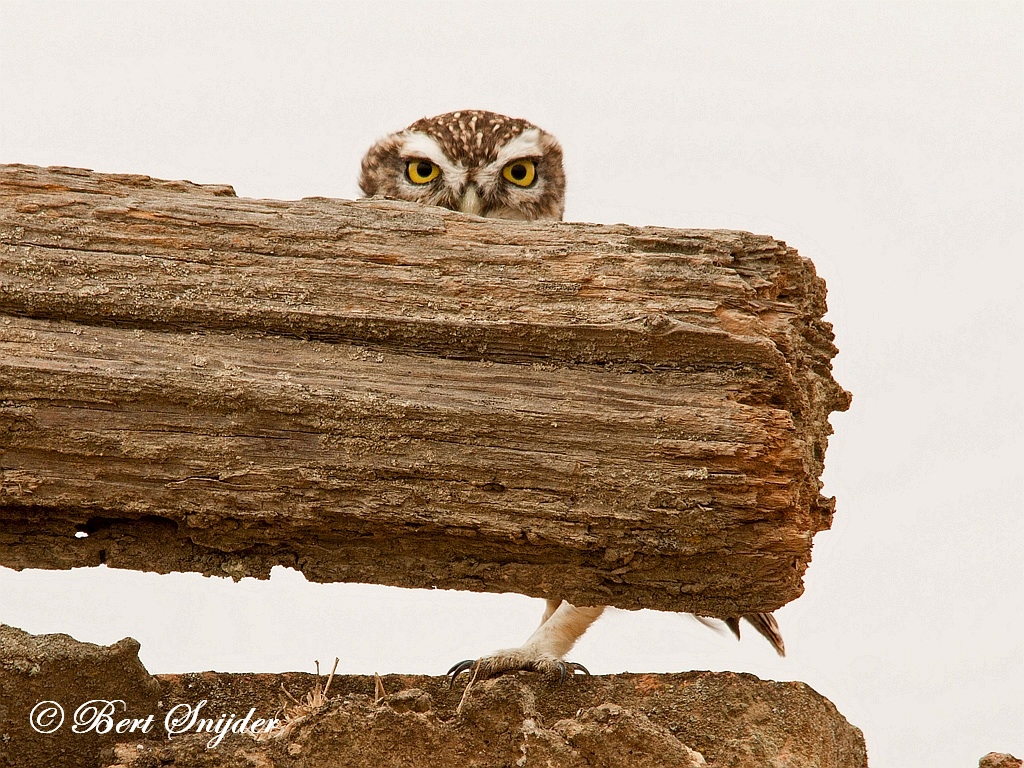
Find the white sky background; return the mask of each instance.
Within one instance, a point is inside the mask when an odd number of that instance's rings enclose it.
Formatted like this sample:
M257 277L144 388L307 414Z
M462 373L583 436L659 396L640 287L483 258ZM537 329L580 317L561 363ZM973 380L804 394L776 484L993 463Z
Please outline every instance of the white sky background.
M659 5L380 4L308 5L2 2L0 6L0 162L55 164L233 185L240 196L293 199L311 195L356 198L358 160L375 139L420 117L461 108L484 108L530 119L561 138L568 164L567 220L749 230L781 238L812 259L827 282L838 347L834 375L855 397L849 413L833 415L824 491L839 498L833 530L817 535L804 597L777 612L790 656L780 660L754 633L739 644L676 614L612 611L593 627L570 656L597 672L727 669L810 683L865 732L872 768L972 766L989 749L1024 755L1024 519L1021 295L1024 245L1024 4L714 3ZM340 655L343 672L443 673L453 662L523 641L539 620L543 602L519 596L415 591L356 585L314 585L281 568L268 583L94 569L65 572L0 570L0 621L37 633L58 631L104 645L132 635L150 672L309 670Z

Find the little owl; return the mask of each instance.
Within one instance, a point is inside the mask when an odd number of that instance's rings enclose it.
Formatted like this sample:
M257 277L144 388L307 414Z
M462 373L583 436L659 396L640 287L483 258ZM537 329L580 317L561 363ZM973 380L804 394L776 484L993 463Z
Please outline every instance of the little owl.
M553 136L527 121L485 111L465 110L417 120L405 129L382 138L369 149L362 161L359 183L364 194L437 206L483 217L522 220L561 220L564 210L565 178L560 144ZM604 606L576 607L554 595L549 597L540 625L522 647L500 650L477 661L458 662L449 672L452 678L475 667L480 678L517 670L531 670L564 676L586 668L562 658L603 611ZM743 616L783 655L784 645L776 621L770 613ZM726 624L739 638L739 618L726 618Z

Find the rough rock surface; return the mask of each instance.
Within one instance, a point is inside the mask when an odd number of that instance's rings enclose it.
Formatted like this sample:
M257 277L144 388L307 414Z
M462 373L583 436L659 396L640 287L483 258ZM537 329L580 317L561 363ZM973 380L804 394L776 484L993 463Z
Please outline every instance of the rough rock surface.
M524 673L475 684L458 717L455 713L465 688L448 689L442 677L390 676L383 678L385 691L397 691L376 701L371 677L337 677L330 691L335 697L327 708L299 726L284 745L271 743L260 753L269 766L316 766L341 764L355 766L535 766L575 768L585 766L746 766L800 768L841 768L867 765L863 737L828 701L803 683L777 683L734 673L695 672L671 675L613 675L573 680L562 685ZM200 766L197 743L185 747L175 768ZM233 768L247 763L227 761L209 764ZM287 762L299 756L306 762ZM251 745L243 746L253 756Z
M128 638L106 648L76 641L65 635L34 636L0 625L0 764L22 768L254 768L400 767L541 766L545 768L747 766L790 768L861 768L867 764L863 736L825 699L803 683L777 683L735 673L627 674L574 679L563 684L525 673L475 683L464 699L465 686L449 687L445 677L388 675L381 678L384 694L377 694L374 677L341 675L333 679L325 704L288 723L285 737L260 740L249 734L229 733L213 747L208 746L215 733L186 729L168 740L165 719L177 707L202 705L203 717L244 716L253 708L257 718L282 717L283 703L296 713L282 686L301 702L318 682L313 675L208 673L150 676L137 658L138 643ZM93 699L128 701L113 718L142 719L153 714L153 726L144 733L72 733L73 709ZM46 699L62 704L68 717L62 727L47 736L31 730L28 716L37 703Z
M1024 765L1024 761L1006 753L990 752L979 760L979 768L1020 768Z
M139 717L156 711L162 687L146 670L138 658L139 643L130 637L106 647L80 642L65 634L33 635L6 625L0 625L0 765L21 768L94 768L102 745L113 742L113 737L93 732L73 733L75 710L90 700L124 700L125 706L117 709L117 717ZM37 726L45 730L59 722L50 716L56 712L41 702L55 702L64 708L64 724L50 734L37 733L30 724L30 716L35 709Z
M763 768L839 768L867 766L863 736L826 700L803 683L778 683L732 673L693 672L663 675L626 674L576 679L563 685L527 673L475 683L459 714L455 714L465 688L448 689L444 678L390 675L382 678L387 695L375 699L373 678L357 676L335 677L327 706L298 723L285 739L259 742L243 737L226 738L215 750L206 749L207 734L176 739L169 744L129 742L120 745L108 765L141 768L159 764L183 768L285 768L441 766L542 766L546 768L693 766L757 766ZM248 696L261 696L246 675L164 676L165 700L190 700L229 692L237 685L246 686ZM244 712L250 699L212 706L216 710ZM267 687L264 700L277 700L274 689Z

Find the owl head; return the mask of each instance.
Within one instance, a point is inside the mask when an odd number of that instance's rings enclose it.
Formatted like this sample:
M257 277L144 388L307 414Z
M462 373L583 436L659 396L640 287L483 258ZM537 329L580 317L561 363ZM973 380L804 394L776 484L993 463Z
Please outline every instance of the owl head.
M563 216L565 183L561 147L555 138L527 121L485 111L460 111L418 120L405 129L387 136L373 145L362 160L359 184L364 194L439 206L484 217L525 220L560 220Z

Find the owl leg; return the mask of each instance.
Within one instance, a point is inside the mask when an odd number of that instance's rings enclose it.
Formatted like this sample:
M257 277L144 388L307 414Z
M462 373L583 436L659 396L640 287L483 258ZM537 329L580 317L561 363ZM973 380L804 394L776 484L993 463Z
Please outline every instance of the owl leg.
M579 663L563 661L563 657L588 628L603 612L605 606L577 607L565 601L549 599L539 627L521 647L500 650L477 660L466 660L455 665L447 672L453 683L461 672L473 671L477 678L489 678L516 671L537 671L551 676L558 675L560 679L577 672L590 673Z
M560 599L550 599L546 599L546 607L540 623L541 626L554 614L563 601Z

